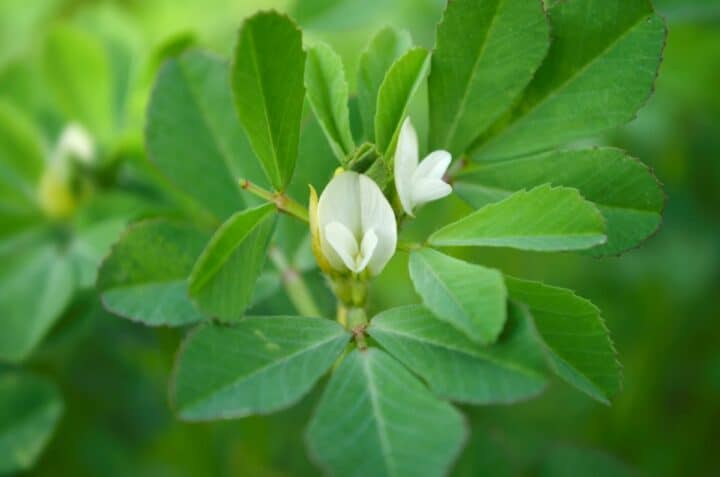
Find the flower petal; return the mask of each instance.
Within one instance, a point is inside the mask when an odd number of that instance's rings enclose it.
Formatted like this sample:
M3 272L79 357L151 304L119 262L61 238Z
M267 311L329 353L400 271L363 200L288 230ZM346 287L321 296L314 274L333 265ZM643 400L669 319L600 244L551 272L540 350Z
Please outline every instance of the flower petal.
M394 213L391 206L380 189L374 181L366 176L359 174L359 181L362 231L373 231L377 236L377 246L368 264L368 268L373 275L379 274L390 259L394 255L397 243L397 225Z
M339 222L346 226L354 236L358 237L362 236L360 213L360 205L359 174L352 172L342 172L334 177L325 188L321 194L318 204L318 223L322 232L330 222Z
M451 162L451 155L449 152L442 150L431 152L419 165L413 175L413 179L417 180L426 179L442 179Z
M357 240L347 227L339 222L332 222L325 226L325 235L328 243L347 268L356 272L356 258L359 252Z
M357 265L356 273L363 271L367 266L370 260L375 252L378 242L378 238L373 229L369 229L365 234L362 240L361 247L361 259Z
M404 122L401 129L394 158L394 176L396 189L401 203L406 213L412 216L412 204L411 200L412 188L412 179L418 165L419 155L417 134L413 126L409 117Z
M452 191L452 187L445 182L439 179L422 179L414 183L413 192L413 202L418 206L428 202L440 199L449 195Z

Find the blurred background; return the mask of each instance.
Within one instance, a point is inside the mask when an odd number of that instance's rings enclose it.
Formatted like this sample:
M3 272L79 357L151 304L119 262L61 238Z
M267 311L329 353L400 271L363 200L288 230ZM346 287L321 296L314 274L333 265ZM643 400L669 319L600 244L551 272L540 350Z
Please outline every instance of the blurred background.
M0 0L0 159L7 160L15 144L7 137L29 136L46 151L55 148L71 117L91 125L100 159L85 172L92 178L93 198L74 214L72 228L59 232L83 274L55 308L63 312L58 322L27 340L40 342L21 366L0 363L0 375L21 370L54 382L63 397L64 411L53 434L29 476L311 476L319 474L306 457L301 433L317 398L317 390L292 409L272 416L205 424L184 424L174 419L167 402L167 385L182 330L150 329L104 313L92 288L94 267L125 224L140 217L175 214L177 197L146 159L143 150L144 111L156 72L163 59L195 46L228 56L241 20L258 9L273 8L290 12L306 32L306 40L326 40L342 55L352 92L357 59L371 35L386 24L409 30L417 44L431 47L444 0L135 0L99 2L76 0ZM642 247L617 258L598 260L579 255L550 255L491 251L472 258L514 275L571 288L596 303L603 311L624 367L624 388L611 407L602 406L557 381L540 398L520 405L465 408L473 434L452 475L537 476L720 476L720 315L716 301L720 296L720 0L655 0L656 8L668 19L669 37L655 94L633 123L597 142L622 147L654 169L668 195L663 228ZM51 286L27 270L23 281L14 277L30 263L16 247L20 240L32 260L38 260L35 231L15 209L3 212L0 224L0 303L13 306L13 290ZM407 280L406 257L397 257L374 289L374 307L416 300ZM330 152L311 145L321 134L309 126L301 174L315 161L327 161ZM280 293L259 306L258 312L290 310ZM2 191L0 203L22 208L22 201ZM428 207L427 218L459 204L445 203ZM310 278L322 294L321 279L312 273ZM20 314L28 304L15 304Z

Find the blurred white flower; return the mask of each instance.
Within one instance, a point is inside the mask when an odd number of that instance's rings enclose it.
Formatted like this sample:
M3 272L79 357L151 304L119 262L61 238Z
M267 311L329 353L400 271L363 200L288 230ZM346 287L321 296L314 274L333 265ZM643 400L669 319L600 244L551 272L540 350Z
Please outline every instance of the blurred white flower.
M316 232L319 236L320 251L331 267L337 271L349 271L359 273L367 269L371 275L379 274L395 252L397 241L397 226L395 216L391 206L376 183L367 176L350 171L340 173L333 178L322 193L317 204L317 217L313 219L316 224Z
M92 138L88 132L78 123L70 123L63 130L57 144L56 153L56 157L61 159L70 156L84 163L88 164L93 162L95 158L95 146Z
M413 216L413 210L422 204L442 198L452 193L452 187L442 180L445 173L451 162L451 156L449 152L440 150L431 153L419 164L419 155L417 134L408 116L403 124L399 136L394 159L394 178L397 192L403 208L408 215Z

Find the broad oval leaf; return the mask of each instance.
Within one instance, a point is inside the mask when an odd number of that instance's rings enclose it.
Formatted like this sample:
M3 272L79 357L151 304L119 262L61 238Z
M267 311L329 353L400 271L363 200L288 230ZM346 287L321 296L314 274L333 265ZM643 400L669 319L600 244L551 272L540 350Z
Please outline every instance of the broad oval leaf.
M549 27L541 0L492 0L480 2L476 0L456 0L448 3L443 19L437 28L436 47L432 57L431 73L428 79L430 116L431 150L444 149L458 156L503 113L508 110L530 81L546 54L550 43Z
M236 213L219 228L195 263L189 278L189 294L201 311L212 317L228 322L240 318L251 302L253 292L265 261L266 252L276 219L276 210L273 204L266 205Z
M585 198L595 203L607 222L608 243L588 251L594 255L616 254L636 246L656 231L661 222L665 199L661 186L649 168L637 160L626 155L623 151L610 148L553 152L506 161L477 163L458 175L452 187L462 198L475 207L480 207L503 199L520 189L533 187L546 183L577 188Z
M317 43L307 51L307 63L305 73L305 85L309 102L336 157L342 162L355 148L351 130L348 104L349 98L348 87L341 58L327 45L323 43Z
M372 142L375 138L374 123L379 89L389 69L395 61L411 48L412 42L409 32L397 30L391 27L386 27L378 32L372 39L360 58L358 68L357 88L358 105L361 115L364 133L367 140Z
M58 389L50 382L29 374L12 372L0 375L0 474L7 474L30 469L46 446L63 412L63 403Z
M426 49L417 47L410 50L394 62L388 71L380 87L377 98L375 122L375 137L377 149L388 157L393 154L396 140L408 107L415 93L427 76L430 65L430 55Z
M576 189L543 185L528 191L520 191L499 202L488 205L461 219L442 228L430 236L429 243L435 246L476 246L505 247L536 251L555 251L588 249L606 242L604 218L595 206L583 198Z
M147 111L146 143L149 157L171 182L191 198L196 207L209 213L220 222L239 209L245 208L245 202L236 181L239 176L257 180L261 174L251 157L252 153L232 106L232 97L229 83L227 63L217 57L198 51L192 51L167 61L158 75Z
M499 341L491 346L479 346L453 327L436 319L431 312L422 306L413 305L386 310L372 319L368 333L391 354L426 381L432 390L441 396L455 401L476 404L511 403L530 398L541 392L546 386L545 370L547 366L541 345L527 312L518 307L511 307L507 325Z
M548 10L553 40L546 59L515 108L495 124L485 136L480 138L471 149L476 158L504 158L539 151L608 130L630 121L651 94L661 58L666 32L663 19L655 14L649 0L570 0L556 3Z
M287 316L249 317L237 322L234 326L202 325L187 338L177 359L172 389L173 403L180 417L186 420L201 420L242 417L254 414L265 414L285 408L300 400L332 365L350 339L350 334L335 322L318 318Z
M120 316L152 326L181 326L204 319L204 315L198 311L189 298L187 279L195 262L208 241L210 235L189 225L159 220L152 220L132 226L114 247L100 268L97 285L103 304L107 310Z
M231 79L237 113L255 152L271 184L278 190L283 190L290 180L293 173L297 156L300 128L305 92L304 83L305 53L302 47L302 33L290 18L273 11L258 13L246 20L240 30L233 57Z
M476 342L482 344L489 344L496 340L503 328L506 318L506 291L502 275L499 271L459 260L430 249L424 249L412 253L409 262L409 273L415 288L427 308L432 311L437 318L450 324Z
M600 402L609 403L609 399L617 393L620 387L620 366L616 357L616 352L598 308L589 301L576 295L571 290L549 286L542 283L522 280L506 276L506 282L511 298L528 306L537 330L545 344L553 371L567 382Z
M421 475L429 477L445 475L462 448L467 434L462 415L449 404L438 399L416 378L395 360L379 349L371 348L365 351L356 350L349 354L335 371L316 410L306 434L306 441L311 455L329 474L337 476L367 476L380 477Z

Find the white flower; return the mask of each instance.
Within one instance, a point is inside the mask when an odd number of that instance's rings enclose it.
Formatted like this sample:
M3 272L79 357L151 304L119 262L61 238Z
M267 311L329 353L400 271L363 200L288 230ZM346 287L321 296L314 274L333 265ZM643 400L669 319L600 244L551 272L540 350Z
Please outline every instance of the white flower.
M418 164L419 160L418 141L417 134L408 116L403 124L399 136L394 159L394 176L396 188L402 207L408 215L413 216L413 211L416 207L428 202L442 198L452 193L452 187L441 179L445 173L451 162L451 156L449 152L441 150L432 152Z
M58 141L56 152L57 157L62 159L66 157L70 156L84 163L88 164L92 163L95 158L95 148L92 137L79 123L70 123L64 128Z
M332 268L338 271L351 271L358 274L367 268L372 276L379 274L395 252L397 241L397 224L392 208L380 189L372 179L364 175L349 171L340 173L333 178L322 193L318 202L316 226L320 241L320 249Z

